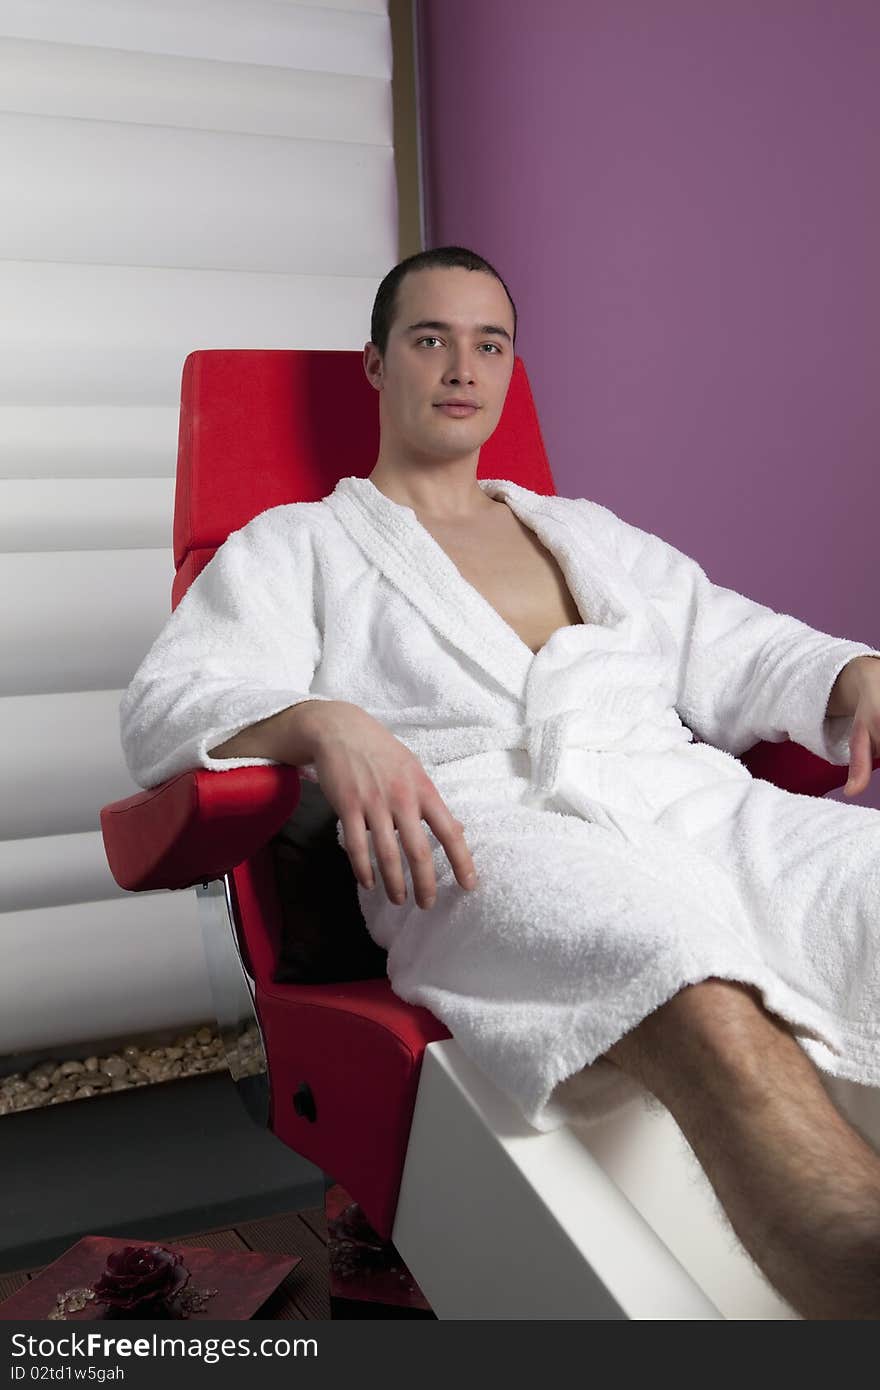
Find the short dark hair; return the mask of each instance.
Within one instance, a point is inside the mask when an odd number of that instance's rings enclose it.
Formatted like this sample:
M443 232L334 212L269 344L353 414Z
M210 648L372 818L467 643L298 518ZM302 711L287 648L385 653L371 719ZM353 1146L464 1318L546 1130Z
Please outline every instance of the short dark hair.
M490 274L502 284L513 310L514 324L514 345L516 335L517 313L515 304L508 288L502 277L492 265L477 253L460 246L445 246L413 254L397 264L386 274L379 287L374 301L371 318L371 340L384 358L390 330L395 315L398 288L405 275L413 271L435 267L457 267Z

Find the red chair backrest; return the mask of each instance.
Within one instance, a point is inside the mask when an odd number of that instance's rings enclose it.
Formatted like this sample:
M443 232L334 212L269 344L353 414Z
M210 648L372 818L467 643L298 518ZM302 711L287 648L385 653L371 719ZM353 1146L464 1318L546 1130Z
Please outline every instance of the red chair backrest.
M322 500L343 476L367 476L375 465L379 443L378 395L365 376L361 350L197 350L187 357L183 371L174 528L175 577L172 607L225 539L260 512L282 503ZM524 364L517 356L502 416L494 433L482 447L477 476L506 478L543 495L554 495L555 489Z

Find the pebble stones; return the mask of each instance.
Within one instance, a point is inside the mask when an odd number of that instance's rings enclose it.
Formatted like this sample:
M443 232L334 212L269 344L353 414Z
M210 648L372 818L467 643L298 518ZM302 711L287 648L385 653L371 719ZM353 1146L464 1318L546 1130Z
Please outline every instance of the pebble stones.
M26 1072L14 1072L0 1078L0 1115L164 1081L200 1073L224 1070L227 1065L222 1041L216 1031L207 1026L201 1026L192 1032L175 1038L173 1044L162 1046L127 1044L106 1056L92 1055L82 1059L45 1059Z

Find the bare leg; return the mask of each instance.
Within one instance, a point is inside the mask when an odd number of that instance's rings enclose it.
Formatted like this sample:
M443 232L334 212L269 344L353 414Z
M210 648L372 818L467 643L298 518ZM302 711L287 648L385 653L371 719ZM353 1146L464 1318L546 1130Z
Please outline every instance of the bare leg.
M816 1069L782 1021L764 1008L759 990L737 982L712 978L681 990L604 1054L653 1093L670 1111L705 1172L740 1241L777 1292L805 1319L880 1319L880 1157L840 1114L823 1088Z

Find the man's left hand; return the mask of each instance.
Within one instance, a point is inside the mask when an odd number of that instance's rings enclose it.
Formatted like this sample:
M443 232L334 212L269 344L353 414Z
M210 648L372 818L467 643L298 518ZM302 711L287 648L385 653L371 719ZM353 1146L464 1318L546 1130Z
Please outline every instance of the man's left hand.
M831 716L852 715L853 721L850 739L850 758L848 779L844 787L845 794L852 796L858 795L868 787L872 773L873 760L880 755L880 657L860 656L847 664L840 672L833 686L826 713Z

